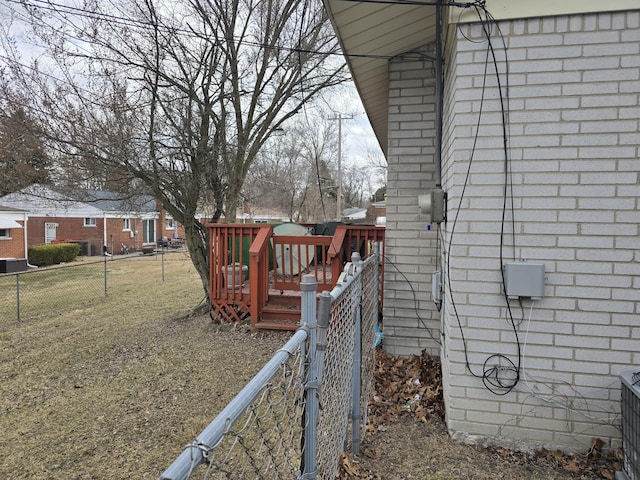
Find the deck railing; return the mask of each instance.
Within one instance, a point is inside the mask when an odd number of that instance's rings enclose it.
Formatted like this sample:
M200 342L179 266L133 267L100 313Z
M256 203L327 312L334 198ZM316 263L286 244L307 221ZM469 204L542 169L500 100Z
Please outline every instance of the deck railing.
M332 267L329 263L327 254L333 238L329 236L294 236L274 235L272 238L274 266L274 290L298 290L302 275L313 273L320 289L332 289L335 283L332 276Z
M360 225L339 225L336 229L332 246L342 245L342 260L350 259L355 252L359 252L362 259L365 259L374 254L375 244L378 243L381 245L379 252L381 256L380 285L384 285L384 267L385 263L384 259L385 249L385 227ZM383 288L381 288L379 301L381 309L383 304ZM333 252L330 250L329 254L338 256L339 252Z
M251 295L250 314L252 327L259 321L262 310L267 304L269 287L269 271L273 268L273 264L269 254L270 250L270 241L273 234L273 228L270 226L262 226L259 231L258 235L252 244L250 250L250 289Z
M249 306L251 302L250 292L243 287L248 278L250 259L249 249L261 229L261 225L233 224L216 224L210 226L210 296L212 304L212 313L221 317L230 322L242 321L249 316Z
M263 309L268 305L270 291L282 295L288 291L299 291L299 284L304 274L313 274L320 290L331 290L337 283L345 262L355 252L359 252L363 259L373 254L375 242L383 243L380 252L384 252L384 227L337 225L334 236L312 235L293 236L289 235L275 235L271 225L249 224L210 224L211 236L211 267L210 296L212 304L212 314L227 322L238 322L250 317L253 328L260 321Z

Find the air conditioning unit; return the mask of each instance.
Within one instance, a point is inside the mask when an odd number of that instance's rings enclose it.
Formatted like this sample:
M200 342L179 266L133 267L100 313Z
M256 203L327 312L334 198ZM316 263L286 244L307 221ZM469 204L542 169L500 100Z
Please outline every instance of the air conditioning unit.
M636 370L623 371L620 375L621 385L622 435L624 455L624 463L623 472L629 480L640 480L640 371Z

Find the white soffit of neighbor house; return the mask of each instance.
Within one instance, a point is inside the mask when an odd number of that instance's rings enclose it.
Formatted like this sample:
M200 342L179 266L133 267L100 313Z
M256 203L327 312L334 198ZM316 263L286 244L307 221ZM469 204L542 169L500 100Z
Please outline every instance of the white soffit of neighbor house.
M386 154L388 145L389 58L406 53L433 42L435 38L435 7L431 5L422 5L395 3L373 3L350 0L323 0L347 60L353 79L381 148ZM505 0L487 0L487 10L497 19L523 18L604 11L633 10L640 8L640 0L617 0L613 1L593 0L545 0L527 1ZM452 7L445 16L452 23L478 21L475 9L462 9Z
M16 229L20 228L22 230L23 226L14 220L8 218L4 218L0 217L0 229Z

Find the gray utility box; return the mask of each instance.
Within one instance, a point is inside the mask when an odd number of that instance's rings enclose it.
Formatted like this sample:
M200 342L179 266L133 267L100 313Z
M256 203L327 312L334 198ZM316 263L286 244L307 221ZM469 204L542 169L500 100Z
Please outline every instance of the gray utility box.
M544 295L545 271L545 266L543 263L523 262L511 262L505 264L504 269L505 292L508 298L528 297L534 300L541 299Z
M0 259L0 273L13 273L25 271L28 269L27 263L27 259L5 258Z

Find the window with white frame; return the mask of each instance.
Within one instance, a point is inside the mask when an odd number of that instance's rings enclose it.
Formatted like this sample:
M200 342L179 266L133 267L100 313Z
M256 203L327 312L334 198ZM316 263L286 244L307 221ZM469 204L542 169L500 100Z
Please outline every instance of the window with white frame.
M165 229L169 230L173 230L174 228L174 220L172 217L168 216L166 216L165 219Z
M4 229L0 228L0 239L10 239L10 230L8 229Z
M124 218L123 221L123 231L130 231L131 229L131 225L130 218Z
M96 218L92 217L85 217L84 220L84 226L87 227L94 227L97 225L96 220Z

